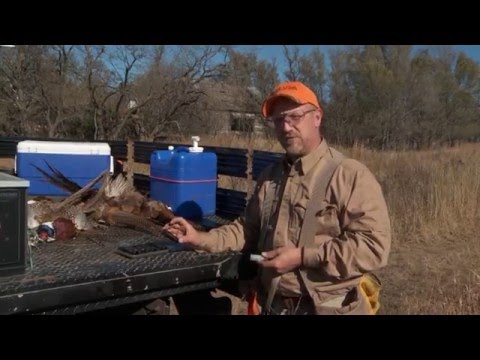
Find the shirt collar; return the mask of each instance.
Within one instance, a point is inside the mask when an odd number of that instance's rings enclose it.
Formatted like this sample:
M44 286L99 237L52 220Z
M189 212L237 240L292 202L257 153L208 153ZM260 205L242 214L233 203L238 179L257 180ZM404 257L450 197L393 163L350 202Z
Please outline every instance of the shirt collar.
M321 143L315 150L304 156L294 161L293 164L290 164L286 156L284 158L284 167L290 171L293 167L293 171L303 175L307 174L314 166L329 150L328 145L325 139L322 139Z

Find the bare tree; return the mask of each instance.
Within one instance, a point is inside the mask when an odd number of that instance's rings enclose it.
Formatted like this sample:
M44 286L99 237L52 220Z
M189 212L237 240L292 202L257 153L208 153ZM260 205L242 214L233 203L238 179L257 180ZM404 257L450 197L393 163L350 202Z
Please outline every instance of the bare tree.
M300 74L300 59L301 57L300 52L300 48L297 46L291 46L283 45L283 52L285 59L287 63L287 68L284 74L289 81L295 81L299 80Z
M167 59L164 52L155 61L145 75L139 79L136 88L140 99L149 98L153 99L138 112L135 122L137 134L144 139L153 139L161 136L167 132L180 132L190 126L190 119L182 116L187 114L189 108L195 105L205 94L203 83L208 80L213 80L222 76L225 70L225 48L221 46L183 46L172 50L171 59Z
M254 100L257 105L263 100L278 82L278 76L276 63L275 59L270 62L264 60L260 60L255 50L248 52L240 52L230 49L228 54L227 73L226 77L223 80L227 83L236 87L245 89L248 88L252 88L257 94Z
M5 117L3 123L3 130L5 133L18 135L29 135L35 131L33 124L28 122L40 112L37 103L38 94L35 81L41 61L42 47L38 46L17 46L16 49L12 49L8 52L2 51L0 71L1 82L0 83L0 101L4 109Z
M79 83L76 77L76 63L74 59L74 52L75 46L57 45L46 47L46 53L42 63L42 71L38 73L36 78L38 87L40 93L39 102L46 123L48 136L55 137L58 135L60 127L70 120L79 119L83 111L85 104L79 92Z
M129 46L118 46L109 52L105 46L85 46L83 50L84 58L83 77L84 83L89 93L90 102L93 114L94 132L94 138L115 139L119 138L129 122L133 120L132 115L137 112L151 100L152 96L147 96L139 101L133 92L134 81L141 73L142 67L148 59L148 51L147 47L127 45Z
M326 73L324 56L319 47L313 47L309 53L305 55L300 55L300 48L297 46L291 46L283 45L283 51L284 57L287 64L287 69L284 73L288 81L301 81L305 83L316 92L319 97L321 102L325 102L326 98L325 90L326 84Z

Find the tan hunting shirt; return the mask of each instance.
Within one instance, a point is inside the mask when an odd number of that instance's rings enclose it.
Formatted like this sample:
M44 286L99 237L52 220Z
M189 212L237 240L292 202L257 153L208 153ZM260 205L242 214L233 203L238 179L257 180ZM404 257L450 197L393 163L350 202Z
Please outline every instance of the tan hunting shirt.
M330 204L316 217L318 226L314 242L305 248L302 268L311 271L309 278L313 279L319 299L313 299L321 302L334 296L344 294L359 283L362 274L374 271L386 265L391 243L391 231L387 208L380 185L368 168L354 159L344 159L335 171L326 192L326 200ZM274 227L272 244L274 248L284 246L297 246L306 206L313 189L315 177L325 164L326 157L331 156L331 150L324 139L316 150L291 164L284 159L281 173L276 175L280 177L281 188L277 206L278 220ZM228 250L249 250L259 252L272 249L258 249L258 241L261 233L262 221L262 209L267 187L274 179L267 169L259 178L254 192L248 204L244 215L230 224L210 231L202 236L202 249L212 252L218 252ZM282 275L278 288L278 293L285 296L297 296L308 292L295 272L290 272ZM272 277L262 273L261 280L266 290ZM321 198L314 201L325 201Z

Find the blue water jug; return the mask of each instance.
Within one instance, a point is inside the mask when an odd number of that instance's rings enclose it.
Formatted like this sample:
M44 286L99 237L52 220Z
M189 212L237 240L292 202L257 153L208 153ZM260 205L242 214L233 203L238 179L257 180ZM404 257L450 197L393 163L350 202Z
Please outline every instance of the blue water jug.
M206 216L215 215L216 203L217 169L217 157L215 153L205 152L203 148L198 146L199 137L193 136L193 147L179 147L175 149L171 146L166 150L159 150L152 152L150 162L150 197L155 200L163 202L170 207L176 215L192 220L199 220Z

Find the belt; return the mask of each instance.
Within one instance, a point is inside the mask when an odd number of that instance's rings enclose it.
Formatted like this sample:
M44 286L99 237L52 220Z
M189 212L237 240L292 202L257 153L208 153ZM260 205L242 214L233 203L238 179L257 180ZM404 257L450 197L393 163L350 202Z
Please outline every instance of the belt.
M309 296L297 297L289 297L278 295L276 295L273 300L271 308L267 310L264 306L262 314L265 315L285 315L308 314L313 313L313 303Z
M288 307L295 306L300 303L301 300L302 302L303 297L292 297L280 296L280 299L285 306Z
M303 308L309 307L312 303L311 297L307 296L290 297L284 296L279 296L279 299L283 305L290 313L295 314L298 309Z
M301 308L307 308L313 305L312 299L308 296L289 297L285 296L279 296L279 298L286 309L294 313ZM345 295L341 295L328 300L322 303L321 305L324 306L336 308L341 308L346 297Z

